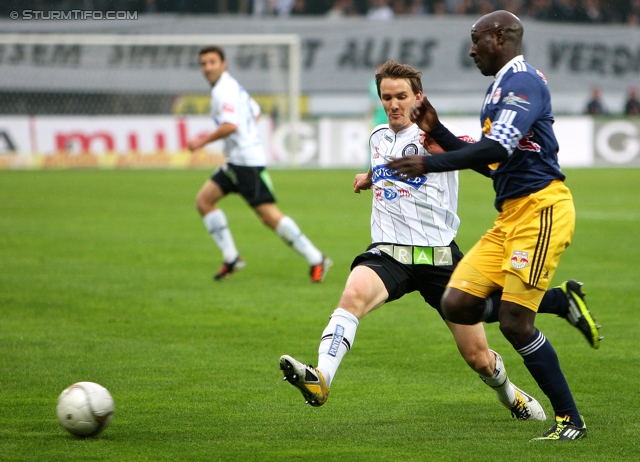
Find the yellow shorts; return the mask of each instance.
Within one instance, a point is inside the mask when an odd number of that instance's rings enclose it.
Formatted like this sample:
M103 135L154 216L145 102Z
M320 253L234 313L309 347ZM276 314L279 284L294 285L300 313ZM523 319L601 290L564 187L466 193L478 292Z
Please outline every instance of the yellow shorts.
M493 226L464 257L453 272L448 287L452 287L482 298L486 297L495 290L503 290L503 300L516 303L537 312L538 306L553 277L561 255L571 241L575 227L575 210L571 193L562 181L556 180L544 189L526 197L506 200Z

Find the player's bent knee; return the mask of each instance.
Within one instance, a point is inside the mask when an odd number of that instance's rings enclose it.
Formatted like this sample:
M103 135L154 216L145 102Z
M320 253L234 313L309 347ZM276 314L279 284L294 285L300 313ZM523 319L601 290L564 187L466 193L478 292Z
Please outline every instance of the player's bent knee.
M525 322L517 321L513 318L500 321L500 330L505 338L513 345L516 345L526 341L535 333L535 329L534 325Z
M343 292L339 302L340 307L352 313L358 318L360 318L366 314L367 310L367 297L360 291L356 289L347 287Z
M215 210L215 204L213 204L209 203L206 199L199 195L196 198L195 206L197 211L203 216L212 211Z
M456 289L447 289L441 301L441 307L444 315L447 320L458 324L471 325L478 323L482 314L482 300Z

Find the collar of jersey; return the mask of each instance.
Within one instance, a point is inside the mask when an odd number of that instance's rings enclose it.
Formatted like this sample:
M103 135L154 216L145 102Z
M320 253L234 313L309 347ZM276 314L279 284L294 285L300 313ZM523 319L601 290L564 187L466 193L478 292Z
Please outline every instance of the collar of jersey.
M511 67L514 63L520 61L524 62L524 58L523 55L518 55L505 64L495 76L493 81L499 82L504 75Z

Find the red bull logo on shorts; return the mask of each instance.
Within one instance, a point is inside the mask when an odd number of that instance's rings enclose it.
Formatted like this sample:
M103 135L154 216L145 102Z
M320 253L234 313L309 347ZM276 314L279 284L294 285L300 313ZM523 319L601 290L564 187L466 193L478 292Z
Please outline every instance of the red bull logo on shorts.
M513 268L518 269L522 269L526 267L529 263L529 256L528 252L520 251L514 251L510 260Z

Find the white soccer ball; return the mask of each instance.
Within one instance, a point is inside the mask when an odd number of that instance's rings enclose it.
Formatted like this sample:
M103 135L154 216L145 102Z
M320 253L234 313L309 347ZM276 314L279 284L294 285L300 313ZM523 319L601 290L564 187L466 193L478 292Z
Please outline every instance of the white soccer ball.
M78 382L65 389L59 397L57 405L57 416L60 423L64 428L74 435L84 437L95 436L105 429L110 423L114 410L114 401L108 390L99 384L92 382Z

